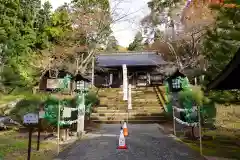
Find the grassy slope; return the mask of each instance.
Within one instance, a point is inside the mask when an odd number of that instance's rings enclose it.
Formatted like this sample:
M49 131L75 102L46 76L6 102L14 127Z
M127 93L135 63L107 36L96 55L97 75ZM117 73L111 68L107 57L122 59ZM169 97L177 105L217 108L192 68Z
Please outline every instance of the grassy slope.
M0 94L0 98L1 96L0 101L0 105L3 104L5 104L10 102L16 99L24 97L21 95L6 95Z
M19 93L15 93L6 95L0 93L0 105L2 104L6 104L10 102L20 98L29 99L41 99L47 96L47 94L42 93L34 94L30 92L17 92Z
M12 131L7 131L9 132L1 132L0 135L0 159L4 157L4 160L25 160L27 157L28 140L25 138L20 138L18 137L16 132ZM49 143L45 142L41 143L40 150L41 151L36 151L36 141L34 138L32 141L32 150L31 159L38 160L43 160L41 159L47 160L51 160L56 154L56 144L48 142Z
M240 142L240 106L234 105L227 106L223 105L217 105L217 112L215 126L218 128L215 130L211 130L207 129L203 131L203 135L212 137L214 139L210 140L204 140L203 143L203 154L207 156L214 156L228 158L240 159L240 149L239 145L236 144L236 142ZM184 142L193 149L197 151L199 151L199 141L194 141L183 139L181 140Z

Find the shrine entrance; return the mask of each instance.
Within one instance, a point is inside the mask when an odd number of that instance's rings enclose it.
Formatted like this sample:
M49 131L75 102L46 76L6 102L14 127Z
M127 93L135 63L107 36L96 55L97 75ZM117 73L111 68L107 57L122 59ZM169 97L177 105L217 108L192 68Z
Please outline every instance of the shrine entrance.
M165 67L169 64L168 63L164 61L160 55L155 52L125 52L123 53L101 54L96 57L97 61L97 66L101 68L101 70L96 70L95 75L97 75L96 77L95 86L104 87L118 88L122 86L123 82L123 70L122 66L125 64L127 68L128 83L133 85L134 86L139 86L139 87L143 86L148 87L146 86L151 86L154 81L154 79L156 79L161 82L163 81L164 77L163 73L157 69L161 67ZM101 82L97 79L104 79L104 84L98 83L96 82ZM161 78L158 77L160 76ZM103 77L105 78L100 78Z

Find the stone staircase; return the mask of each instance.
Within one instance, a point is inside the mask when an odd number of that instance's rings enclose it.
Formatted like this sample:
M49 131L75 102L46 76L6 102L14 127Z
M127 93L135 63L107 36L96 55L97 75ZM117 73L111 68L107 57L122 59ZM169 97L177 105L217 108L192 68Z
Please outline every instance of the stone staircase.
M138 88L132 89L132 110L127 111L127 102L123 101L123 96L122 89L120 88L104 88L99 90L98 94L100 101L100 105L94 108L93 112L91 115L91 120L95 122L106 123L120 123L120 121L124 120L128 120L129 123L156 123L165 121L164 110L160 104L157 98L156 92L155 92L153 87L149 87L145 88Z

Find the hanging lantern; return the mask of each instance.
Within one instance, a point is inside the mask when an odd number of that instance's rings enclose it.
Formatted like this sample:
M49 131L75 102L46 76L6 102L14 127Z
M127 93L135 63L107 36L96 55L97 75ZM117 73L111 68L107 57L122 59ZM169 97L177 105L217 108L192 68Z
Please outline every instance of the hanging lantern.
M49 72L49 77L52 78L56 79L58 77L58 73L59 73L57 69L50 69Z

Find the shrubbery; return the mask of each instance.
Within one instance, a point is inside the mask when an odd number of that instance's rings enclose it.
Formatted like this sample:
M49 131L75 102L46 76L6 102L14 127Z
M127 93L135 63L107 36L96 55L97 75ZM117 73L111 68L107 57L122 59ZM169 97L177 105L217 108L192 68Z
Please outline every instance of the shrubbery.
M38 108L41 103L49 97L49 95L47 94L37 94L27 93L22 96L23 99L17 103L15 107L11 110L10 115L13 119L21 123L22 123L23 119L23 116L27 113L33 112L34 113L38 113Z
M240 91L238 90L233 90L231 91L210 91L208 94L209 99L210 99L218 103L222 103L220 104L227 103L239 103L240 101Z
M200 87L193 86L192 85L191 90L185 90L180 92L179 95L179 100L182 105L185 105L182 103L189 101L187 102L194 103L191 105L195 105L202 106L204 104L209 103L210 101L204 94L204 93L201 89Z
M45 119L42 124L43 129L45 130L49 128L53 128L56 126L58 109L58 99L49 95L50 94L39 94L41 93L33 95L34 94L25 94L24 98L19 102L17 103L16 107L11 110L10 115L13 119L21 123L23 122L23 116L28 113L38 113L40 104L44 102L46 104L52 104L53 109L52 110L51 116L53 116L52 122ZM90 113L86 113L86 116L90 116L91 111L93 106L99 103L99 102L98 98L96 94L92 92L88 92L90 93L86 94L85 99L86 110L90 111ZM67 107L75 108L77 106L76 101L76 97L74 98L66 98L61 100L62 103ZM76 119L77 117L77 112L76 112L72 114L72 119ZM86 108L89 107L91 108Z
M201 116L204 121L204 123L210 123L212 124L216 115L216 110L214 102L204 95L204 93L201 89L200 87L192 86L192 90L188 90L182 91L179 93L179 101L181 106L188 109L192 107L193 106L200 106L201 108Z
M57 121L58 117L58 107L60 101L61 108L62 107L64 107L77 108L81 100L77 97L75 97L71 99L64 99L60 100L52 97L49 97L45 102L45 108L48 112L47 111L46 119L52 126L56 126ZM85 113L86 117L89 117L92 111L92 107L98 103L99 102L98 98L95 93L91 92L90 92L85 95ZM72 111L71 116L70 118L64 118L64 121L72 121L77 119L78 111ZM63 113L63 108L62 108L61 109L61 117ZM65 126L67 125L62 125Z

